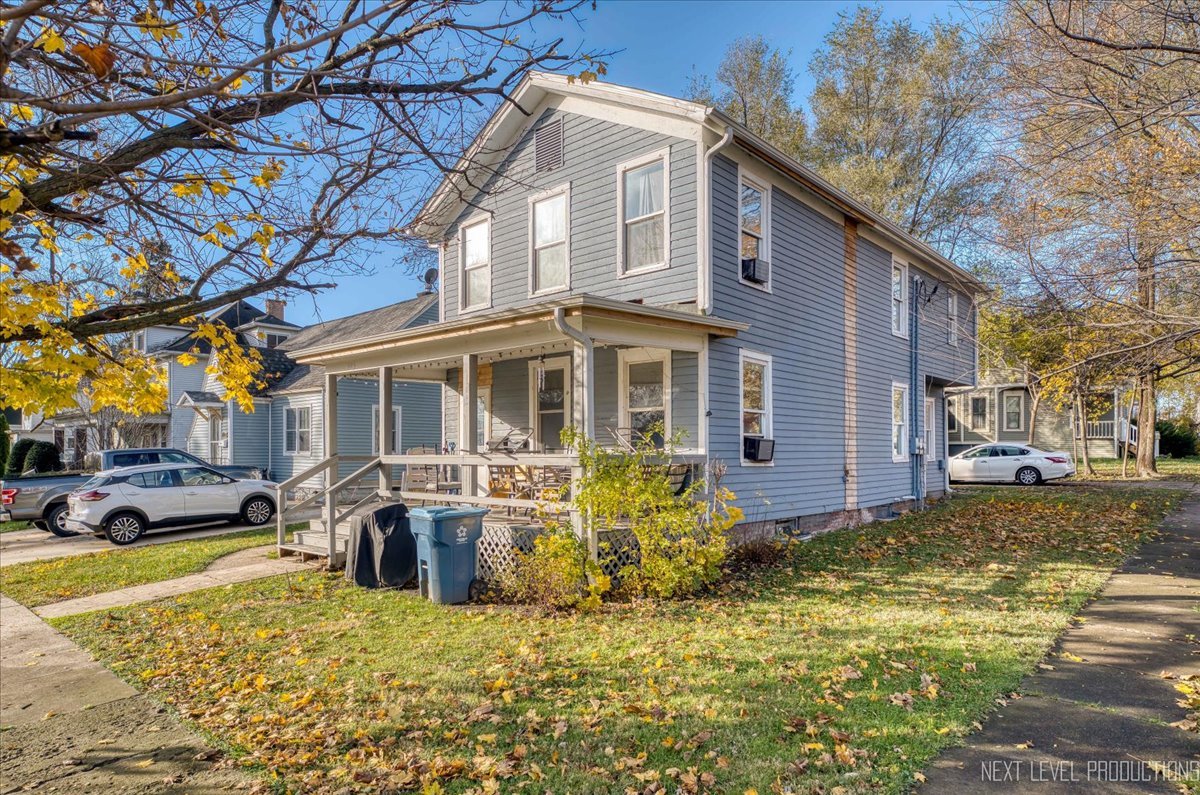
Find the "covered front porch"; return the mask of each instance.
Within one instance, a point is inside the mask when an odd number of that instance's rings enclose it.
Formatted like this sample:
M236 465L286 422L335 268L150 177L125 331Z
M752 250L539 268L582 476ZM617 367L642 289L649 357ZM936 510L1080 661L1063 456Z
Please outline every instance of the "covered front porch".
M326 369L324 450L334 452L317 466L280 485L279 544L287 549L284 531L289 515L324 499L324 528L338 528L357 508L381 499L399 499L409 504L436 503L481 506L491 510L485 524L501 527L530 523L549 514L572 522L582 534L584 524L567 507L571 482L581 474L578 457L562 443L561 432L569 425L604 447L626 448L647 437L662 447L666 441L651 429L664 427L679 440L663 463L682 484L706 458L707 348L712 336L733 336L745 326L687 312L580 295L511 311L489 313L295 354L302 363L322 364ZM389 405L394 380L435 382L443 385L443 443L441 449L399 449L388 411L374 417L378 456L350 463L337 453L337 381L344 377L378 379L380 405ZM287 489L315 475L324 468L331 489L288 505ZM335 531L325 539L330 559L336 559L340 542ZM587 539L594 553L598 539Z

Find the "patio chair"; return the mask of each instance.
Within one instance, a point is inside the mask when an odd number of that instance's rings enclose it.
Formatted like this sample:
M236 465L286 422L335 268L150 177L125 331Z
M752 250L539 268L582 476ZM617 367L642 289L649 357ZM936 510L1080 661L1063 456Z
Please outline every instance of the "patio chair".
M526 448L534 432L532 428L526 427L513 427L501 437L491 439L485 443L486 452L514 452Z

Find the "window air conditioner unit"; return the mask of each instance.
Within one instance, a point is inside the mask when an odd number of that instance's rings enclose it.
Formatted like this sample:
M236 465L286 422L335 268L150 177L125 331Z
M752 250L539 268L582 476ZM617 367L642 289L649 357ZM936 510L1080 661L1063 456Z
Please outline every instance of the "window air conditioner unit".
M744 259L741 260L741 268L742 278L747 281L764 285L769 282L770 274L770 265L768 261L756 258Z
M743 458L748 461L755 462L769 462L773 460L775 441L767 438L746 436L748 437L743 437Z

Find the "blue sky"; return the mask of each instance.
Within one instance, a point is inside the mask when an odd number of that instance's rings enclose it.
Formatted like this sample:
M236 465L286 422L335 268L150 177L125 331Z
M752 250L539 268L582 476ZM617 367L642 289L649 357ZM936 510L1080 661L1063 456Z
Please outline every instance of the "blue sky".
M789 50L797 80L795 101L802 104L814 85L806 64L836 20L838 13L854 9L856 3L811 1L797 2L744 0L737 2L682 0L601 0L596 10L580 22L568 21L543 24L539 29L539 37L563 36L565 50L579 46L586 52L617 51L608 60L608 80L670 95L682 94L693 71L712 75L730 41L740 36L763 33L777 49ZM389 262L385 252L373 266L373 273L340 278L336 289L311 296L294 296L288 308L288 319L301 324L353 314L414 296L422 286L418 280L406 273L402 262ZM880 4L887 19L911 18L916 27L924 27L935 19L960 18L961 10L956 3L942 0L899 0Z

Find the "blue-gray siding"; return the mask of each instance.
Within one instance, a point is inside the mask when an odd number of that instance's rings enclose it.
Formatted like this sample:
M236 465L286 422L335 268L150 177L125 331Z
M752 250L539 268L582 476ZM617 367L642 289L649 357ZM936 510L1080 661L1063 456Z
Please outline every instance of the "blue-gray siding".
M621 300L643 298L649 303L694 302L696 298L696 143L628 126L550 109L519 142L476 198L449 230L442 277L446 320L459 315L459 268L458 223L480 217L482 212L493 212L492 241L492 309L526 306L543 299L529 299L529 196L570 183L570 238L571 294L589 293ZM670 268L618 280L617 245L617 167L623 162L670 147ZM533 134L538 126L559 118L564 124L564 166L545 173L533 173Z

